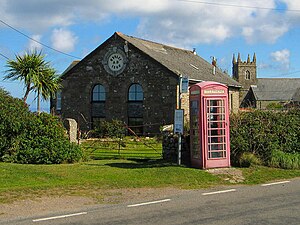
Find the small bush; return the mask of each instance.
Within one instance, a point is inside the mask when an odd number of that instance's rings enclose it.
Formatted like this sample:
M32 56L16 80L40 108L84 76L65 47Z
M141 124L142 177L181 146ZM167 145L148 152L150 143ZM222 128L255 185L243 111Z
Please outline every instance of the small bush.
M241 167L248 167L257 165L261 165L262 164L260 159L258 157L251 153L245 152L245 154L244 152L240 158L239 163Z
M119 120L113 120L111 121L101 121L97 124L96 125L93 132L94 136L104 138L104 137L117 138L121 138L125 136L126 130L126 129L123 122Z
M70 143L65 134L65 131L63 126L59 119L50 115L45 113L42 113L33 117L29 120L25 129L26 131L26 135L22 135L19 149L14 156L15 160L20 163L35 163L42 164L61 163L65 162L70 163L75 162L80 160L82 156L82 152L77 144Z
M267 109L272 110L282 110L284 108L283 105L277 102L273 102L269 104L266 106Z
M298 153L285 153L281 151L275 150L272 153L272 157L270 161L269 166L274 167L286 169L300 169L300 154Z

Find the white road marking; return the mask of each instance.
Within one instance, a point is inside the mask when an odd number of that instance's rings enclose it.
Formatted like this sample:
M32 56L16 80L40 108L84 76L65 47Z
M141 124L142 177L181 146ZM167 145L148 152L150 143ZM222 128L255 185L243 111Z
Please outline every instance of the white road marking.
M88 213L86 212L81 212L79 213L72 214L57 216L52 217L37 219L33 220L33 222L37 222L51 220L64 218L76 216L82 215L86 215Z
M237 190L235 189L228 189L230 190L225 190L213 192L203 193L201 194L205 196L206 195L223 194L222 193L236 192L235 191Z
M165 199L161 200L149 202L139 203L140 204L127 205L127 207L135 207L142 206L146 205L155 204L166 202L171 201L171 199Z
M264 186L262 187L267 186L282 184L288 183L291 181L280 181L282 182L278 182L263 184L260 186Z

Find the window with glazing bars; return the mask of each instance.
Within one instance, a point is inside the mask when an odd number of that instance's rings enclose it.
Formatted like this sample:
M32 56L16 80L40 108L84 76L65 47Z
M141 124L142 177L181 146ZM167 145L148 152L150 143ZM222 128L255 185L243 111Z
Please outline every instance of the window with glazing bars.
M208 159L221 158L225 158L226 156L226 146L225 121L225 109L224 100L220 99L217 100L215 99L211 100L207 100L207 108L206 112L207 116L207 139L208 145Z

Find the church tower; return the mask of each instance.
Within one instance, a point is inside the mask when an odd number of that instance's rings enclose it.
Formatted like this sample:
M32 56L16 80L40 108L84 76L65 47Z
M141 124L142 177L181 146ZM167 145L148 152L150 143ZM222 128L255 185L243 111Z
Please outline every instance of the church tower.
M232 61L233 65L232 70L233 78L237 81L242 85L242 87L240 91L240 104L250 88L251 85L256 85L257 83L257 73L256 58L256 54L254 53L252 61L250 60L250 56L248 53L247 61L243 61L242 62L241 57L239 52L236 60L235 55L233 55L233 59Z

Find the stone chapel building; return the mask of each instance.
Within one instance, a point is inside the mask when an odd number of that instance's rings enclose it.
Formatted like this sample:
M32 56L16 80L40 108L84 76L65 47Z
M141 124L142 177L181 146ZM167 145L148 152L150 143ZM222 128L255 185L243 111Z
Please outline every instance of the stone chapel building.
M239 106L239 94L240 84L216 67L199 56L193 51L177 48L130 36L116 32L102 44L80 61L73 62L62 75L62 89L51 102L51 110L63 118L71 118L77 121L81 130L90 130L96 121L117 119L123 121L137 133L143 135L154 135L159 133L161 125L173 124L174 116L174 110L179 107L179 84L181 76L189 76L189 85L204 81L213 81L225 84L229 87L229 103L231 111L237 111ZM188 94L182 94L181 106L185 111L185 115L188 120L189 114Z
M237 60L233 54L233 65L232 70L233 78L237 81L242 85L240 92L240 108L247 108L266 109L273 103L281 105L283 107L287 107L294 106L298 107L300 104L300 78L257 78L257 72L256 57L255 52L251 61L249 54L247 60L248 61L242 61L239 53Z

